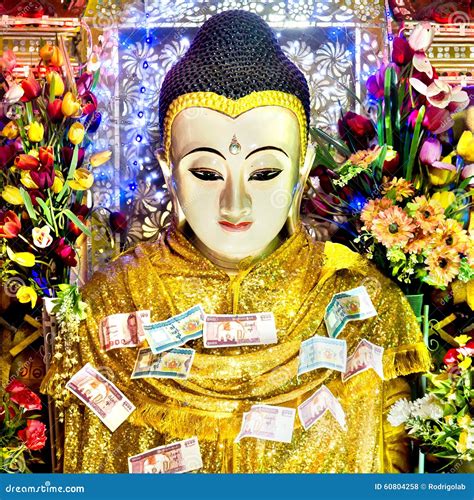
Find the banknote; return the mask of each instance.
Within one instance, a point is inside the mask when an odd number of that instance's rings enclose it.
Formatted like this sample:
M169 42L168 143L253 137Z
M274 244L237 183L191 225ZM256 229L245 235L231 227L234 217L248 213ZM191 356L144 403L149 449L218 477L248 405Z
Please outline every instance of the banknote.
M143 325L150 322L150 310L142 310L133 312L110 315L102 319L99 324L99 337L102 350L108 351L115 348L134 347L141 344L145 338Z
M255 345L270 344L278 342L274 317L273 313L254 313L256 314L236 315L205 315L204 319L203 338L205 347L210 348L229 347Z
M267 440L290 443L292 439L296 410L291 408L261 404L251 406L250 411L243 414L241 429L234 442L238 442L245 437L252 437Z
M135 409L135 407L121 391L111 382L103 376L87 362L68 382L65 386L95 413L108 428L113 432L124 422Z
M176 348L169 351L156 354L152 352L151 348L141 348L138 353L131 379L151 377L156 378L175 378L184 379L188 377L194 358L195 350L186 348Z
M202 468L203 464L197 436L191 438L155 448L134 456L128 458L129 473L183 473Z
M365 286L361 286L354 289L339 293L334 294L326 309L324 318L329 337L335 338L339 335L349 321L362 320L378 315L376 311Z
M320 368L326 368L344 372L346 371L347 349L347 345L345 340L329 338L316 335L302 342L300 348L299 359L298 376L304 373Z
M341 427L345 430L346 428L346 422L345 413L339 401L325 385L323 385L300 405L298 407L298 413L301 423L305 430L307 430L311 427L329 410Z
M160 353L182 345L191 340L202 336L203 330L203 317L204 313L200 305L197 305L178 315L172 317L164 321L143 325L145 336L154 354Z
M361 339L353 354L348 357L346 372L341 374L342 381L345 382L356 375L372 368L379 376L382 380L384 378L383 369L383 356L384 348L372 343L365 339Z

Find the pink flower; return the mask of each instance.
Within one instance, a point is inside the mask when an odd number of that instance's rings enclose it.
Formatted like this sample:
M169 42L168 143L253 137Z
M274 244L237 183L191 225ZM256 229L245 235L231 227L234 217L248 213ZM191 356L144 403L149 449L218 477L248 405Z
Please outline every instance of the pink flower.
M37 420L28 420L26 424L27 426L26 428L18 431L18 437L26 444L27 448L34 451L42 449L45 445L47 437L46 436L46 428L45 424Z
M474 186L474 164L465 165L461 172L461 177L464 179L470 178L470 182L469 183L470 186Z
M441 109L437 107L433 106L427 106L423 120L421 124L434 134L440 134L448 130L454 126L454 121L452 117L450 112L446 109Z
M408 42L405 38L398 36L394 38L393 44L392 61L398 65L402 66L408 63L412 59L413 55L413 51L410 46Z
M3 55L3 56L0 60L0 67L3 71L7 72L11 72L15 67L17 63L16 57L14 52L11 50L6 50Z
M460 111L469 105L469 97L467 92L463 91L460 85L453 87L447 83L440 80L436 79L428 86L420 80L416 78L410 78L410 83L415 90L426 97L428 102L434 106L443 109L449 107L449 111L454 112Z
M435 162L439 161L441 157L442 150L442 146L439 140L435 138L431 137L424 141L419 154L419 158L422 163L426 165L431 165Z
M54 247L54 251L58 256L63 261L66 266L73 267L77 266L76 254L73 248L65 242L65 238L63 237L56 241L56 243Z
M426 51L430 47L435 35L435 27L429 22L425 21L418 24L413 31L408 39L408 44L413 50L417 52L422 51Z
M40 398L32 391L25 385L21 382L15 379L13 379L7 386L5 390L10 396L10 400L18 404L18 405L26 410L41 410L42 406Z

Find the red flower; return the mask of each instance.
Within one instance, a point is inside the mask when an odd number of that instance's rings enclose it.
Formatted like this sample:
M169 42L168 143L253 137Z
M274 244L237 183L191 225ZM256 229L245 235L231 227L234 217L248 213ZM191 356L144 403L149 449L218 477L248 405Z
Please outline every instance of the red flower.
M62 107L62 100L60 99L55 99L55 100L47 105L47 114L50 119L52 123L59 123L61 122L63 118L63 114L61 109Z
M33 170L37 169L40 165L40 161L32 155L24 154L20 154L15 158L14 165L15 167L22 170Z
M41 410L42 406L40 398L25 385L21 382L15 379L13 379L7 386L5 390L10 396L10 400L18 404L18 405L26 410Z
M52 167L54 163L54 160L53 149L50 145L49 147L40 147L39 150L39 159L43 167L48 168Z
M83 116L92 114L92 113L96 111L97 107L97 100L95 96L91 92L87 92L87 93L83 95L81 99L82 109L82 114Z
M118 233L120 234L124 233L127 229L128 225L127 220L125 216L122 212L112 212L109 217L109 220L111 228L114 233Z
M48 166L41 165L39 169L31 171L30 175L32 180L38 187L41 190L52 187L54 182L55 174L54 165Z
M5 212L0 211L0 237L9 239L17 237L21 229L21 222L19 218L14 211L9 210Z
M14 143L9 143L9 144L2 146L0 146L0 169L4 168L8 168L12 163L14 159L16 153L16 149Z
M91 86L93 82L93 77L92 73L86 72L84 72L80 77L76 79L76 86L79 97L87 93L85 92L89 92Z
M459 361L458 357L458 350L454 348L452 348L448 350L443 359L443 362L447 365L457 365Z
M338 128L339 134L344 141L355 149L368 149L370 140L374 137L376 132L372 122L368 118L350 111L338 120Z
M71 164L73 153L73 148L72 148L68 146L64 146L61 150L61 155L64 163L67 168L69 168ZM82 164L84 160L85 152L84 148L79 148L78 153L78 158L76 168L79 168Z
M439 134L448 130L454 125L454 121L450 113L447 109L443 109L432 106L427 106L425 114L423 119L422 124L425 127L431 132L435 134Z
M45 424L37 420L28 420L26 428L18 431L18 436L26 445L30 450L38 450L42 449L45 445L46 441L46 428Z
M56 243L54 249L55 253L60 257L64 264L70 267L75 267L77 264L76 258L76 254L73 248L65 242L65 238L61 237Z
M408 42L404 37L396 36L393 42L393 46L392 61L398 65L402 66L408 63L413 57L414 53L410 46Z
M36 98L40 95L41 91L41 87L31 72L27 79L25 79L20 83L24 91L24 94L21 99L22 102L30 101Z
M82 231L76 224L71 221L69 221L68 226L69 231L75 236L77 237L78 236L82 233ZM84 222L84 216L80 215L77 215L78 219L82 222Z

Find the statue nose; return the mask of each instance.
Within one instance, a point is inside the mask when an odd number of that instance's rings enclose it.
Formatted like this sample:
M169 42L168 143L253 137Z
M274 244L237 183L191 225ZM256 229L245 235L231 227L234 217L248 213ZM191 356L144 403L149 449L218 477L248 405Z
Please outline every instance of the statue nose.
M220 197L220 213L223 218L232 223L236 223L241 222L250 215L252 206L250 197L246 191L242 181L237 179L233 181L229 179L226 183Z

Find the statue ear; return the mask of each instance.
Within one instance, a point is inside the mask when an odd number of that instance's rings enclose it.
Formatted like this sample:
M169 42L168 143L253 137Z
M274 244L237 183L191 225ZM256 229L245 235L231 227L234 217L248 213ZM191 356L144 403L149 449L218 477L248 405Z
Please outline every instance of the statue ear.
M300 167L298 183L296 184L292 202L289 212L287 222L287 227L290 234L293 234L297 227L300 219L300 208L306 182L314 162L316 151L312 144L308 144L304 164Z
M159 149L155 151L155 156L157 159L163 174L164 179L172 202L174 212L174 216L178 227L180 227L184 224L185 220L185 216L183 211L179 203L178 197L176 191L176 186L172 174L172 167L171 162L166 161L166 156L163 149Z

